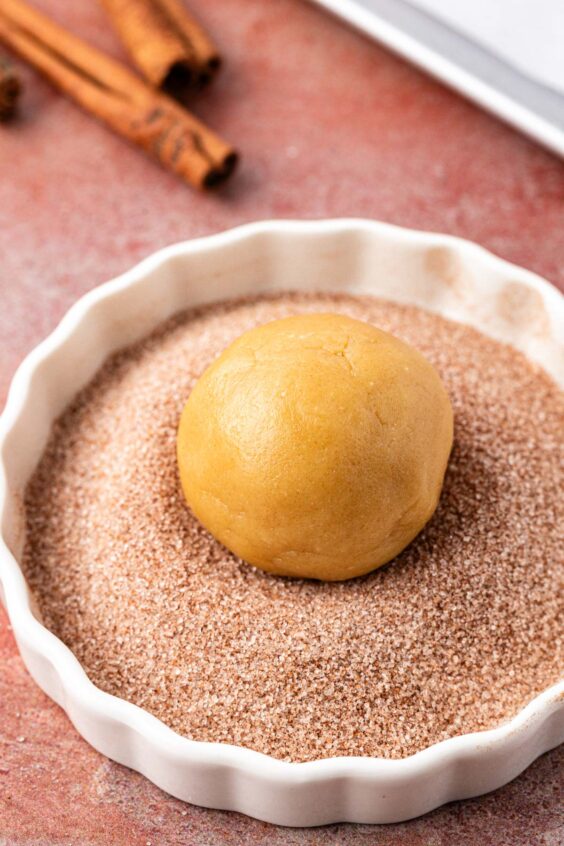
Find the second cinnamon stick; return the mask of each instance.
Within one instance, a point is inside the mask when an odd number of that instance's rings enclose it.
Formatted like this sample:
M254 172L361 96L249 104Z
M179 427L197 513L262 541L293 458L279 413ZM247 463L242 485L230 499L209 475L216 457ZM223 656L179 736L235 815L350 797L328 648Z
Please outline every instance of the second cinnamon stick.
M220 65L220 57L217 49L205 31L187 11L181 0L101 0L133 60L150 83L170 91L175 91L186 85L198 87L210 81Z

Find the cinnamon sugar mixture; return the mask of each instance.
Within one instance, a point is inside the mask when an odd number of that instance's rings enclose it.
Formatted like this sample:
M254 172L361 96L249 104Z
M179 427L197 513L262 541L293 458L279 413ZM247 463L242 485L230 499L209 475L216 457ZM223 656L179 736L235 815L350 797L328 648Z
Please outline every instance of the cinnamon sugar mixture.
M367 298L325 295L287 295L219 304L191 312L169 322L149 338L111 359L59 420L27 492L28 541L23 565L47 625L72 649L95 684L152 712L178 732L198 740L229 742L295 761L342 755L402 757L456 734L494 727L514 715L530 699L557 680L563 667L561 579L564 517L562 503L564 402L552 380L517 352L472 330L420 310ZM176 474L175 437L180 412L193 384L211 360L240 333L260 323L296 312L339 311L389 330L416 346L436 365L449 390L455 413L455 443L438 512L423 533L391 564L367 576L341 584L294 581L261 573L227 553L193 518L184 503Z

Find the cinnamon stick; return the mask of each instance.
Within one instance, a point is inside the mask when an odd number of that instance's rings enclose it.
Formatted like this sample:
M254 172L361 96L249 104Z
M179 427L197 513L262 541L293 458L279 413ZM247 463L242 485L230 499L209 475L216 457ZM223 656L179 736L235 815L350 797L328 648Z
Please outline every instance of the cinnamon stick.
M55 85L89 112L126 138L139 146L190 183L201 188L210 187L230 176L238 157L229 145L178 104L165 95L152 89L124 66L65 30L20 0L0 0L0 39L38 69Z
M2 57L0 57L0 121L7 121L15 114L19 97L21 92L21 84L19 78L10 62Z
M188 13L181 0L101 0L130 55L148 81L155 86L171 91L176 91L185 85L200 86L210 81L220 65L220 57L217 49L201 26Z

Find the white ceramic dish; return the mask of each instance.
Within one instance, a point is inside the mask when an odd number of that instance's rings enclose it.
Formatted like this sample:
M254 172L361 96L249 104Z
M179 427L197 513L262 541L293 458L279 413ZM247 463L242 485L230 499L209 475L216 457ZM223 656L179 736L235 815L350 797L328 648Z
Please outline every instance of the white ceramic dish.
M41 624L18 563L24 540L22 491L42 452L52 422L80 387L88 381L109 353L138 339L170 315L186 307L226 297L284 289L325 289L377 294L395 300L414 303L475 326L490 335L514 344L564 383L564 362L558 340L564 337L564 301L556 290L537 276L498 259L475 245L451 237L410 231L375 222L346 220L319 222L268 222L248 225L228 232L164 249L119 278L91 291L71 309L54 332L28 356L16 373L0 425L0 580L3 597L22 657L37 684L64 709L81 735L103 754L138 771L176 797L204 806L234 810L280 825L309 826L339 821L378 823L406 820L449 801L491 791L512 779L541 754L564 740L564 683L542 693L509 723L493 730L446 740L406 759L333 758L307 763L285 763L244 748L191 741L178 735L150 714L93 686L71 651Z

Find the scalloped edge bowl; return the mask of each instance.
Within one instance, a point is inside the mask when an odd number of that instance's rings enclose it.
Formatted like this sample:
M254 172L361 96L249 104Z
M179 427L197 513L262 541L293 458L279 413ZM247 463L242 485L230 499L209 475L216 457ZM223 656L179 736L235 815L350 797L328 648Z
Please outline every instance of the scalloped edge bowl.
M118 278L91 291L71 308L54 332L25 359L15 374L0 425L0 590L22 658L36 683L65 710L76 729L91 745L111 759L137 770L171 795L201 806L237 811L268 822L292 826L310 826L342 821L377 823L404 821L450 801L478 795L502 786L523 771L535 758L564 740L564 682L538 695L513 720L492 730L453 737L402 760L363 758L331 758L305 763L287 763L245 748L188 740L139 707L104 692L92 684L73 653L43 625L18 563L24 543L23 490L45 446L52 422L113 351L137 340L166 318L184 308L224 298L286 289L335 290L374 295L417 305L471 325L493 337L515 345L564 384L564 360L558 339L564 338L564 299L552 286L535 275L499 259L474 244L452 237L412 231L365 220L275 221L250 224L223 233L165 248Z

